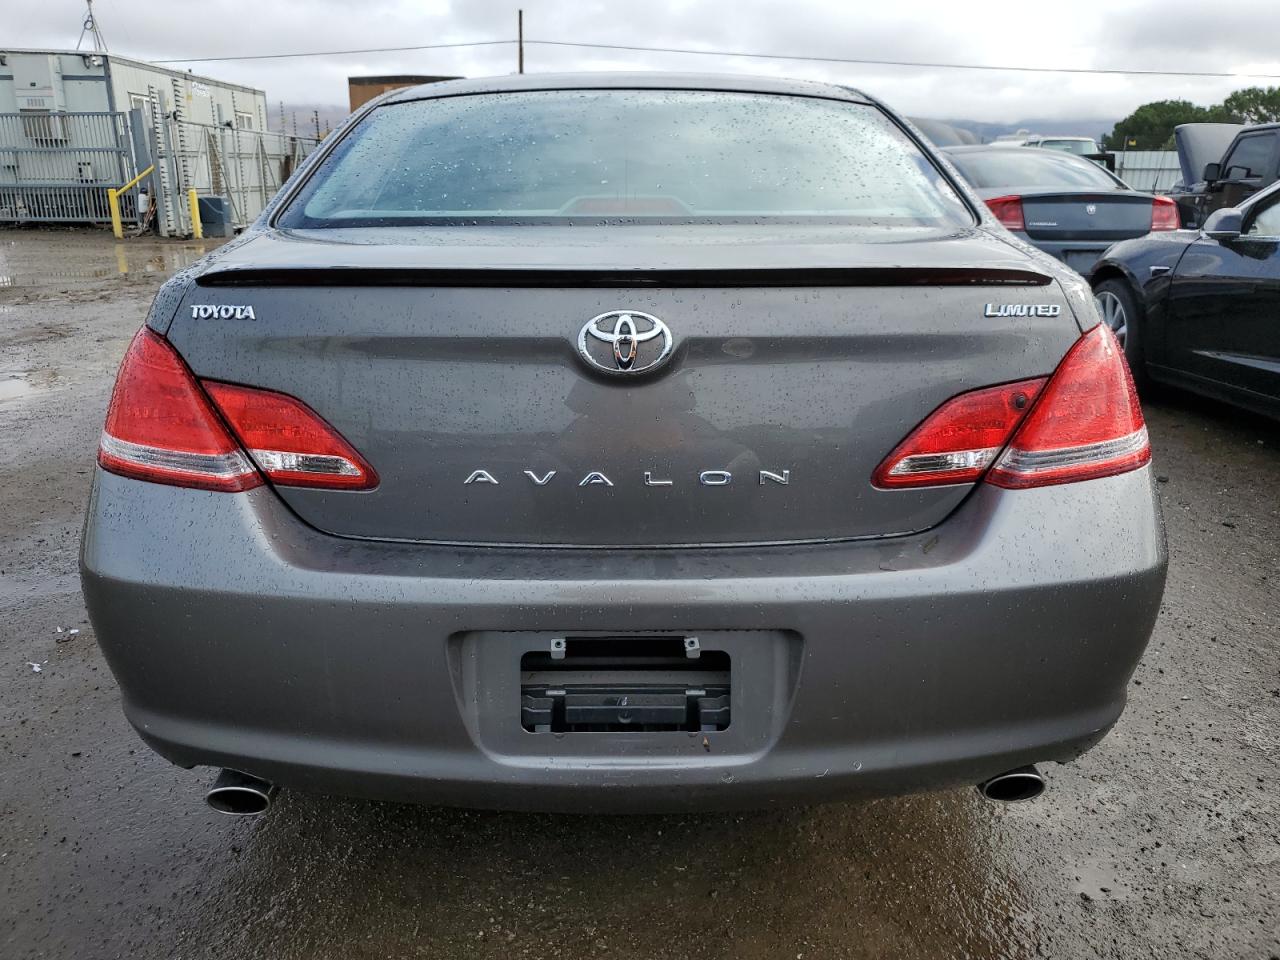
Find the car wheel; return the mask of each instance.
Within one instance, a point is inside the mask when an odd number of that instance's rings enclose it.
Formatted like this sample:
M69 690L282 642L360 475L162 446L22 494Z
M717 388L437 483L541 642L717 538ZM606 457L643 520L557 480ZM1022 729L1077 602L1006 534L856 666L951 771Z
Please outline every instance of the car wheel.
M1136 386L1141 390L1149 389L1149 385L1142 348L1142 328L1145 318L1129 284L1123 279L1113 278L1098 285L1094 290L1095 302L1101 318L1112 330L1125 352Z

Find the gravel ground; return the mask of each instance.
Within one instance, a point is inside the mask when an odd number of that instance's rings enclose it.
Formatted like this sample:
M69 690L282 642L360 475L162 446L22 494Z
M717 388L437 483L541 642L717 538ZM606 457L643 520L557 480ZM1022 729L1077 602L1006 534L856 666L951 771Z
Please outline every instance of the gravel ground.
M147 750L122 719L116 687L95 645L78 589L76 555L94 448L115 367L162 277L204 252L200 244L114 243L99 233L0 231L0 798L0 958L149 958L622 957L627 958L1040 957L1278 958L1280 946L1280 425L1188 397L1172 396L1147 407L1172 555L1168 589L1156 633L1131 688L1130 706L1111 736L1078 763L1047 768L1048 792L1034 804L990 805L968 789L876 802L753 814L610 819L461 812L285 793L267 818L237 821L214 814L200 801L210 773L175 769Z

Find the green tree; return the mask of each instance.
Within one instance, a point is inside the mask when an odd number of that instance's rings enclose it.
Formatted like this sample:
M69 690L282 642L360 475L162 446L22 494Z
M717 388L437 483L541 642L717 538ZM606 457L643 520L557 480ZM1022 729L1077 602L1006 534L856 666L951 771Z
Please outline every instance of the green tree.
M1280 121L1280 87L1251 87L1234 92L1227 97L1222 105L1223 112L1236 122L1253 124Z
M1130 115L1117 123L1110 134L1105 136L1103 147L1107 150L1122 150L1127 149L1150 150L1173 149L1173 129L1182 123L1217 121L1229 119L1221 106L1203 107L1185 100L1163 100L1145 104L1139 107Z

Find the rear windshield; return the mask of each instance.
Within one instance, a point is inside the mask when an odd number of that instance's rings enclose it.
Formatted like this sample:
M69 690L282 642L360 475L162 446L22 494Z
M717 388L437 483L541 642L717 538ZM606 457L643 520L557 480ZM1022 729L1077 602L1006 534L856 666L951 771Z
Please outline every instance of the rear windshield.
M878 108L866 104L802 97L692 91L572 90L461 96L391 104L373 110L328 156L278 221L285 227L317 227L585 221L600 222L811 220L940 226L972 225L972 216L937 168Z
M1035 145L1043 149L1048 149L1080 155L1097 154L1098 150L1096 142L1092 140L1070 139L1045 139L1040 141Z
M1084 188L1094 190L1111 190L1126 189L1124 184L1092 161L1046 151L995 149L971 152L955 152L950 157L967 180L977 189L1012 187Z

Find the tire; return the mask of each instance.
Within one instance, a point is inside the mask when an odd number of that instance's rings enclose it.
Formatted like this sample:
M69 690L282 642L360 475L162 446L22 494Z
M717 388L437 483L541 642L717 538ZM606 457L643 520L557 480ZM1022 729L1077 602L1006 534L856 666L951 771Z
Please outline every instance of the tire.
M1116 335L1122 346L1136 386L1142 394L1151 390L1151 382L1147 373L1143 344L1145 313L1128 282L1120 278L1111 278L1097 285L1094 289L1095 300L1100 315Z

